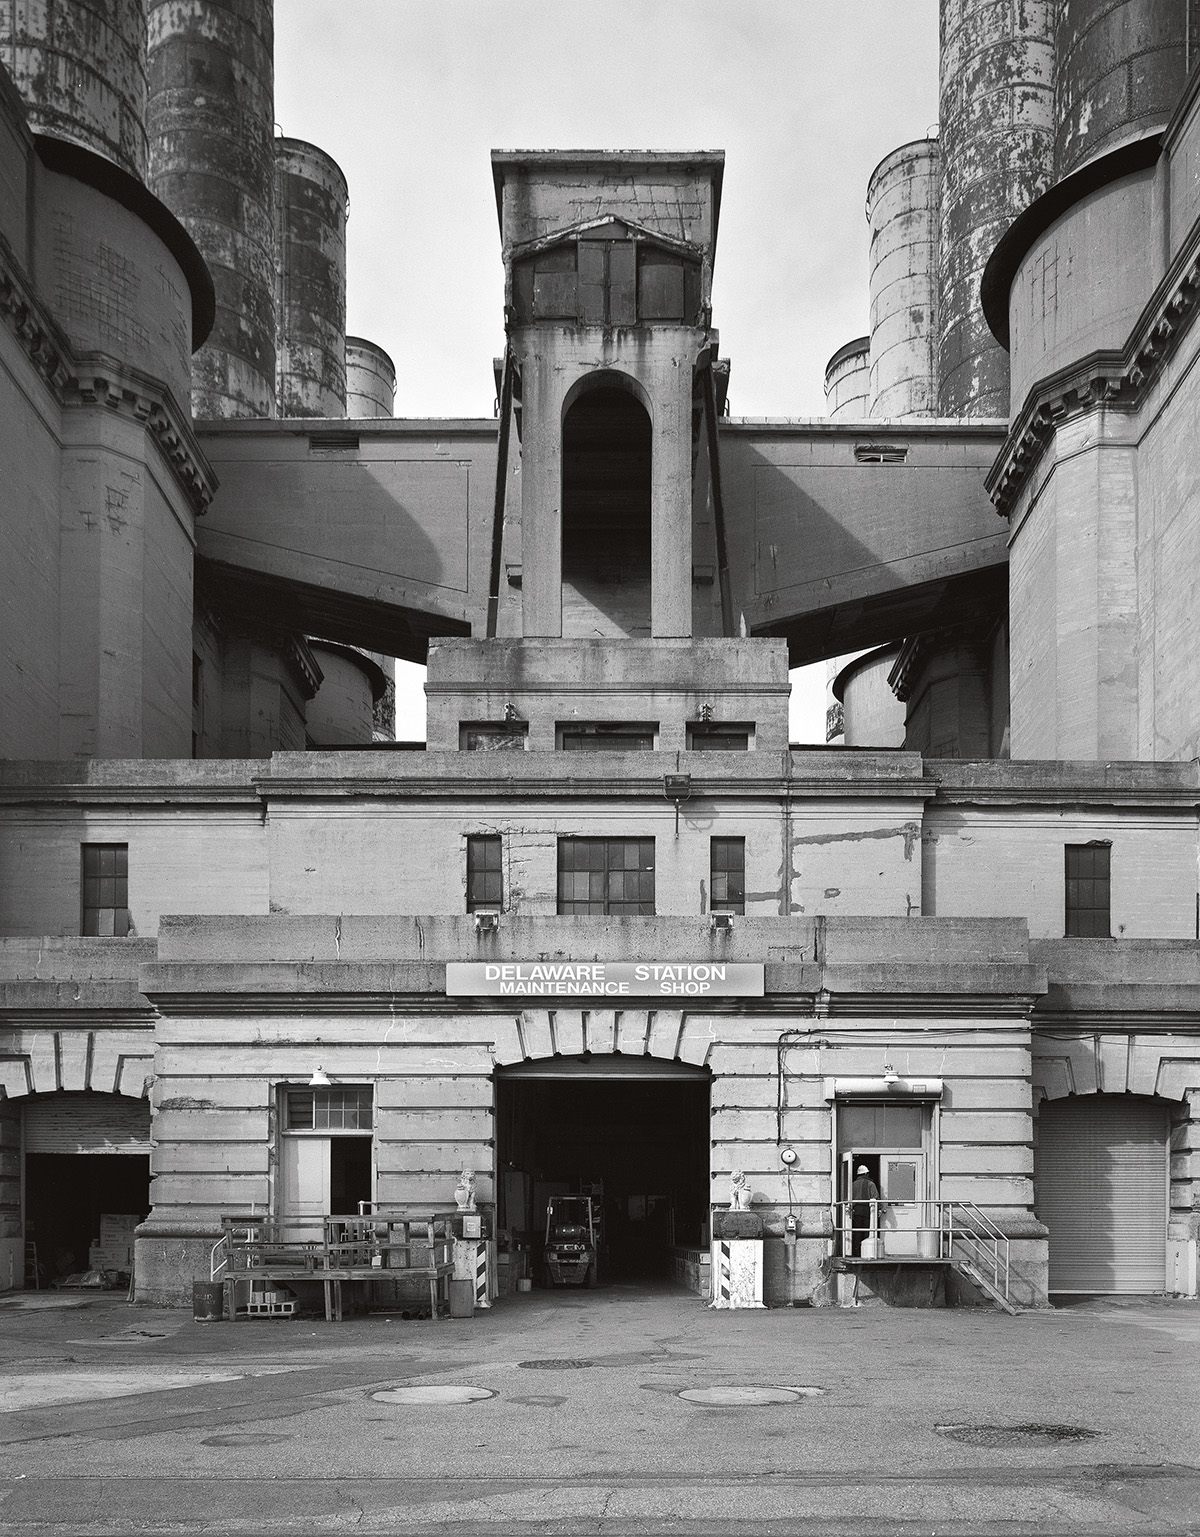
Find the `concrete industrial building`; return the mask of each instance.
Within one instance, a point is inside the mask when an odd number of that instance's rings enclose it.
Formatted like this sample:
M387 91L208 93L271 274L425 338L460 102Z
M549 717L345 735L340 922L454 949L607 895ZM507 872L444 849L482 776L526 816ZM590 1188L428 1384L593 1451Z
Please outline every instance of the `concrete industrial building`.
M505 1244L534 1244L549 1195L590 1189L602 1202L612 1269L702 1284L714 1216L741 1171L763 1227L767 1301L980 1299L988 1290L923 1243L947 1219L1007 1255L1006 1297L1027 1306L1060 1292L1196 1292L1200 1172L1200 696L1195 658L1200 416L1200 91L1191 8L1136 0L942 0L941 132L885 156L869 186L870 330L830 360L826 420L732 419L710 300L725 165L719 152L493 151L507 330L495 420L396 420L392 360L371 340L345 337L345 179L325 152L272 135L271 0L54 0L0 17L0 491L8 554L0 578L0 1287L82 1271L124 1240L138 1298L185 1303L229 1215L444 1211L466 1167ZM788 667L855 654L837 675L845 745L797 749L787 742ZM377 741L391 657L428 663L426 748ZM860 1162L886 1203L866 1249L842 1231Z

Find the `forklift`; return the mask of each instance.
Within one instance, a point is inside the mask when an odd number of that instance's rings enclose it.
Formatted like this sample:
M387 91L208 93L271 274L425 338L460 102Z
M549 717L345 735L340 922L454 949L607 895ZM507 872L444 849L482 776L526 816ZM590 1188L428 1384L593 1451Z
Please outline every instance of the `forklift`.
M550 1197L547 1208L544 1257L547 1286L580 1285L591 1287L597 1286L600 1242L600 1216L591 1196L555 1195Z

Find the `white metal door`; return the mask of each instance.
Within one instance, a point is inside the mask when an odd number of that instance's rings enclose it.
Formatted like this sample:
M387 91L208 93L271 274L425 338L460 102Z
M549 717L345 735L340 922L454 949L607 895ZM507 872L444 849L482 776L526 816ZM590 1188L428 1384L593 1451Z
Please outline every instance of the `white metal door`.
M1043 1102L1037 1119L1037 1212L1049 1230L1049 1288L1052 1292L1159 1293L1165 1291L1169 1128L1166 1108L1146 1099L1093 1095Z
M919 1251L919 1234L925 1202L924 1158L919 1153L883 1154L880 1158L880 1237L882 1254L888 1256L917 1255Z
M279 1215L321 1219L330 1210L330 1138L318 1136L286 1136L281 1139Z

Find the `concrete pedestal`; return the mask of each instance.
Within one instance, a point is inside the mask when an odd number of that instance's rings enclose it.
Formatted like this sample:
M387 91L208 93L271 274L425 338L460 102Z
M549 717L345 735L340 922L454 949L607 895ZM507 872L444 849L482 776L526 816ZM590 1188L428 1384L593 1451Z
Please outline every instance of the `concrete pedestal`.
M762 1239L715 1239L711 1246L711 1266L713 1297L710 1307L720 1309L764 1308L764 1245Z
M470 1280L474 1289L474 1307L479 1308L489 1308L495 1293L494 1279L496 1268L494 1257L494 1242L485 1240L455 1238L453 1242L453 1275L456 1280Z

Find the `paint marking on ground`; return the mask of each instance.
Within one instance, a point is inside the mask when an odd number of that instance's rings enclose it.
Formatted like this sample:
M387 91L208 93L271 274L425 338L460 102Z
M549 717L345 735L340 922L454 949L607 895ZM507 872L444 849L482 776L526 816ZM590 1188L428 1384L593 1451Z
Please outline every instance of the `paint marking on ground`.
M55 1407L75 1403L238 1381L252 1376L273 1375L290 1369L286 1367L273 1367L247 1372L134 1369L119 1371L100 1371L56 1372L7 1375L0 1379L0 1414Z

